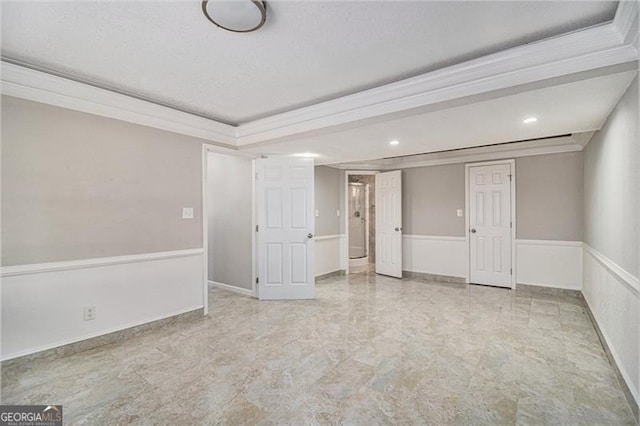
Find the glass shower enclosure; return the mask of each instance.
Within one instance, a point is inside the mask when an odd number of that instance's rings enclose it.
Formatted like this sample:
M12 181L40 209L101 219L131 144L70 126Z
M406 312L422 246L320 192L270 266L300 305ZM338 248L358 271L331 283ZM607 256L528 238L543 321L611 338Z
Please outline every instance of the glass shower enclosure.
M359 182L349 183L349 219L348 223L349 229L349 259L357 259L367 257L368 237L367 233L368 225L368 185Z

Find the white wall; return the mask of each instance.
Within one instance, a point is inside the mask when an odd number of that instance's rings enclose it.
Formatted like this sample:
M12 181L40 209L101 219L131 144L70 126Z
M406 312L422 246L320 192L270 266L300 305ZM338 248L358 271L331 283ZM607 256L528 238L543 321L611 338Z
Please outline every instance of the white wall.
M203 249L195 249L161 253L103 258L8 267L2 268L2 360L8 359L41 351L186 312L203 307ZM84 309L93 305L96 309L96 320L84 321Z
M578 241L534 240L520 240L516 241L516 283L548 287L576 290L580 290L582 286L582 243Z
M638 80L637 76L602 128L591 140L584 151L585 219L585 242L583 294L622 373L637 402L640 383L640 335L638 327L640 320L640 287L638 283L639 269L640 220L639 191L640 148Z
M345 235L336 234L334 235L320 236L315 238L315 277L346 269L344 262L342 259L345 253L346 239Z
M516 240L516 263L517 283L549 287L579 290L581 286L582 268L582 243L573 241L537 240ZM403 270L407 271L464 278L468 277L468 268L466 242L465 237L448 237L425 235L403 235Z
M403 235L403 270L407 271L465 278L468 273L466 247L465 237L450 237L423 235Z

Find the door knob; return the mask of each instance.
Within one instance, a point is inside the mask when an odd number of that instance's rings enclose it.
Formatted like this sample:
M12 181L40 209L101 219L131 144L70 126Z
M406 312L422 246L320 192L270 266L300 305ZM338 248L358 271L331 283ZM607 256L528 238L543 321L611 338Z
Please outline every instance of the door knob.
M400 231L400 229L401 228L397 227L395 229L396 232Z
M310 232L307 236L308 240L309 239L313 238L313 234L311 233Z
M476 229L473 228L471 229L470 230L471 233L476 233Z

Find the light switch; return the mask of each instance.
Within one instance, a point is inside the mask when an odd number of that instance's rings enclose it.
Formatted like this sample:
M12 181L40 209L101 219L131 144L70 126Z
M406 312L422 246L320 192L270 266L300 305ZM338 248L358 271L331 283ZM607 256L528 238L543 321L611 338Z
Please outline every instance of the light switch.
M182 219L193 219L194 217L194 215L193 208L183 208L182 211Z
M336 210L336 216L339 217L340 217L340 210L338 210L340 209Z
M463 215L463 209L457 209L457 215L458 217L462 217Z
M320 215L319 211L317 208L315 211L315 217L319 217Z

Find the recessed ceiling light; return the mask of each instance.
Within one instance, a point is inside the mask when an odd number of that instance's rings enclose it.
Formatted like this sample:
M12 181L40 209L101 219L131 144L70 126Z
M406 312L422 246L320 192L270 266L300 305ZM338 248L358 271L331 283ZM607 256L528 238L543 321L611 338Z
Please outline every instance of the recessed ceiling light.
M537 118L535 117L527 117L529 118L525 118L523 121L524 124L528 124L533 123L537 121Z
M236 0L232 1L224 0L203 0L201 5L203 13L208 20L218 27L228 31L241 33L255 31L262 27L266 20L266 2L259 0Z
M393 146L400 144L399 143L399 141L397 140L393 140L388 143Z
M293 154L294 157L307 158L315 158L319 157L319 154L315 153L307 152L303 153L299 153Z

